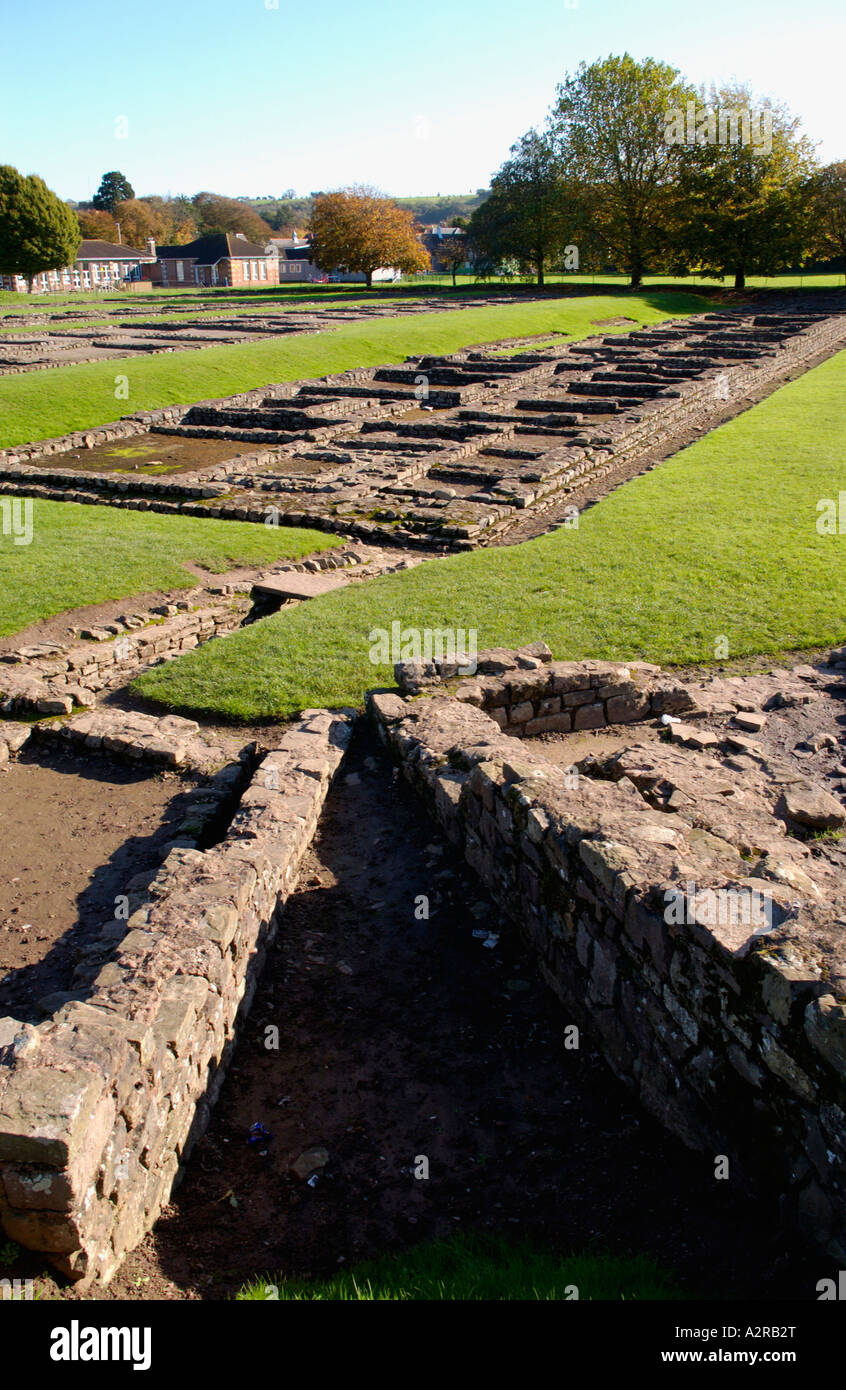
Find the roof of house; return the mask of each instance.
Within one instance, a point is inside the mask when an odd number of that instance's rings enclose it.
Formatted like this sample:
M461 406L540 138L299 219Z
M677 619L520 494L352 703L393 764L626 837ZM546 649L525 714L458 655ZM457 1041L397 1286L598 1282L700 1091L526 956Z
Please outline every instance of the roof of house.
M268 253L265 248L236 235L219 233L203 236L183 245L165 246L159 247L157 251L157 259L180 259L191 260L207 265L215 264L222 259L244 259L260 257L265 258Z
M145 251L141 251L125 245L118 245L97 239L82 240L76 255L76 260L97 260L101 259L116 260L131 260L154 261L155 257Z
M300 238L296 239L290 238L269 238L268 248L273 247L274 251L268 252L287 259L300 260L309 260L311 255L311 246L307 239Z

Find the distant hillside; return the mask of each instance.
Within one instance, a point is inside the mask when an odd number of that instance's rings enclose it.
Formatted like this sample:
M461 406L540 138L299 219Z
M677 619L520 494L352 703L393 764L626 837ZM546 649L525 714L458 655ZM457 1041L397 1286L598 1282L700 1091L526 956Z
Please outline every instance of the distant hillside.
M411 211L418 222L425 225L448 222L457 217L469 218L472 213L489 195L489 190L481 190L474 194L452 195L424 195L394 200L401 206ZM278 198L245 198L241 200L253 208L276 231L284 234L294 228L305 228L308 223L311 205L311 197L282 197Z
M395 200L399 205L412 211L417 221L427 225L448 222L457 216L469 218L474 210L488 198L490 190L479 190L476 194L423 196L408 198L399 198Z

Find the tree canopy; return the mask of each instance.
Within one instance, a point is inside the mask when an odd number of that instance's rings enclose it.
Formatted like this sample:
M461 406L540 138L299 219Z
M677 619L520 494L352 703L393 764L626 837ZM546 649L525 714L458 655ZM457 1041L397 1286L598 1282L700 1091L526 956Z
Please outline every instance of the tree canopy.
M95 209L113 213L116 205L121 202L135 197L134 190L125 175L119 171L111 171L104 174L99 187L91 203Z
M543 285L545 271L554 267L560 260L568 243L572 243L575 227L560 164L551 136L532 129L511 147L511 156L493 177L490 196L473 214L470 225L470 237L477 261L486 266L514 258L521 269L530 269L536 276L538 285Z
M0 272L25 276L30 292L34 276L45 271L63 268L73 263L81 239L77 219L72 209L47 187L43 180L34 175L24 176L11 166L0 166Z
M325 270L344 270L365 274L368 288L372 286L373 272L380 267L396 267L407 273L415 273L430 268L430 257L420 242L411 214L376 189L362 185L318 195L313 201L310 229L314 260Z
M815 251L822 256L833 256L841 258L846 273L846 160L826 165L816 173L811 186L812 201L816 236Z
M248 239L263 245L272 235L272 228L247 202L207 192L201 192L194 196L191 202L200 235L215 233L243 233Z
M633 287L638 287L650 262L665 251L668 205L681 163L682 147L667 142L668 111L683 109L694 92L671 65L649 58L638 62L627 53L582 65L557 88L557 100L550 117L550 133L565 181L578 195L581 216L590 226L609 261L626 267Z
M701 135L683 146L674 213L677 268L722 276L732 274L736 288L743 288L748 273L770 275L802 262L812 245L811 202L807 192L814 165L811 141L800 134L798 119L768 97L755 102L747 86L734 84L699 94L697 128Z

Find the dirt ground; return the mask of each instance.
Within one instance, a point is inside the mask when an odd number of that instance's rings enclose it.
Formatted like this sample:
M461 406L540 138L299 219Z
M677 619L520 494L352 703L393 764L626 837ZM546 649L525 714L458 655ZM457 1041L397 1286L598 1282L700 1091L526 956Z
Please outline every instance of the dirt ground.
M0 765L0 821L3 827L3 870L0 879L0 1013L37 1023L45 1016L37 1001L53 992L70 990L78 953L108 920L115 920L115 896L125 893L128 879L160 863L162 846L174 838L177 824L186 817L182 794L194 784L165 771L154 776L99 756L82 757L44 745L33 752L26 747L17 760Z
M359 729L287 908L208 1132L192 1154L184 1181L152 1234L129 1256L104 1295L108 1299L219 1299L231 1297L246 1279L267 1274L325 1275L369 1257L465 1229L481 1229L570 1251L648 1252L670 1267L691 1292L714 1298L812 1297L820 1263L780 1232L774 1209L743 1199L641 1111L607 1069L584 1030L577 1050L565 1048L566 1014L537 976L527 950L428 820L368 729ZM323 1148L327 1159L297 1177L291 1167L305 1151ZM43 1257L23 1256L21 1273L42 1274ZM45 1296L77 1297L48 1278L42 1285ZM415 1179L412 1168L421 1154L429 1159L429 1180ZM414 917L419 894L429 897L429 919ZM250 1145L248 1132L258 1122L270 1135Z
M152 475L176 475L210 467L249 452L249 445L239 446L238 441L153 433L130 436L126 439L33 460L34 464L48 469L79 470L89 472L135 472Z

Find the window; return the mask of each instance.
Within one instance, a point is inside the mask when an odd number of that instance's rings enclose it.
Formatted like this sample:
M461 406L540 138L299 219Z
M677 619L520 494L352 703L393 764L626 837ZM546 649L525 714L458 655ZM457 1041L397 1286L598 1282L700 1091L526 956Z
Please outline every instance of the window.
M184 281L184 261L176 261L176 273L177 281L181 282Z
M243 261L243 277L245 281L249 281L251 277L250 276L250 261Z
M266 261L260 261L260 278L263 280L267 280L267 265Z

